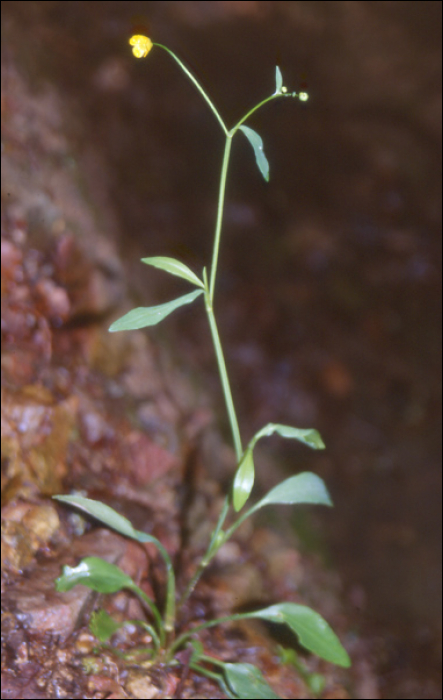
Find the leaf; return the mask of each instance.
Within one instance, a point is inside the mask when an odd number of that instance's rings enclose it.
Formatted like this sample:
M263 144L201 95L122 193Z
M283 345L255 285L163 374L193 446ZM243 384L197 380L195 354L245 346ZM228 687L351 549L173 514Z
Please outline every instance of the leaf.
M275 92L276 94L282 92L283 82L282 75L279 67L277 65L276 68L276 88Z
M92 634L102 643L107 642L116 631L126 623L115 621L105 610L101 609L97 611L93 611L89 624L89 628Z
M64 566L62 575L56 579L56 590L62 592L71 590L75 585L82 584L97 592L104 593L114 593L124 588L129 588L133 589L136 587L131 578L127 575L118 567L98 557L86 557L75 567Z
M166 257L148 257L141 260L145 264L150 265L163 270L171 274L182 278L195 285L204 289L204 284L187 266L174 258Z
M244 454L234 478L233 487L233 503L234 509L238 512L244 505L248 499L253 487L255 475L252 449L247 449Z
M109 506L99 501L79 496L63 495L56 495L51 498L78 507L101 522L107 525L121 534L139 542L150 542L156 545L157 547L162 548L161 543L154 537L146 533L136 530L128 519L121 515Z
M311 472L303 472L295 476L290 477L279 484L269 491L254 507L254 511L266 505L275 504L304 504L308 503L332 506L333 504L323 480L315 474Z
M278 433L282 437L291 439L295 439L314 449L324 449L325 446L321 437L317 430L313 429L302 429L284 425L269 423L256 434L253 439L255 444L256 441L262 437L269 436L274 433Z
M301 645L318 656L330 662L343 667L349 667L351 663L349 656L336 635L322 616L308 607L292 603L281 603L269 607L263 610L248 614L248 617L264 619L276 623L288 625L293 632L298 636Z
M203 645L201 641L197 639L189 639L189 647L192 648L192 655L189 664L197 663L204 653L204 649Z
M245 663L223 663L223 667L226 680L230 688L238 698L245 699L280 699L279 695L275 694L271 687L267 684L260 670L251 664Z
M81 509L115 530L121 534L139 541L137 532L128 519L121 515L109 506L99 501L79 496L63 495L52 496L55 499L75 506Z
M239 127L246 136L253 147L258 167L265 181L269 181L269 164L263 150L263 141L257 132L250 128L243 125Z
M203 290L198 290L166 303L151 307L139 307L129 312L112 324L109 329L110 332L139 329L149 326L156 325L176 309L195 300L197 296L203 293Z

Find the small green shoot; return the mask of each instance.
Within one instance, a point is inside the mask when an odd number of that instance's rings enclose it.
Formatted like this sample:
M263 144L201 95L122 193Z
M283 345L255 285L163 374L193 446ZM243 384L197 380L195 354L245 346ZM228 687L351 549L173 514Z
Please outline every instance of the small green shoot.
M208 621L178 633L177 618L206 568L221 547L244 521L263 506L274 505L318 504L332 507L332 502L323 480L312 472L303 472L288 478L270 490L266 495L240 514L252 494L255 479L254 450L259 439L276 434L285 439L294 439L315 450L325 449L322 439L316 430L270 423L253 435L244 451L223 351L213 309L226 186L232 141L238 131L242 131L252 146L258 168L265 181L269 181L269 164L264 152L262 139L255 130L243 123L259 109L272 100L287 97L303 97L284 88L280 67L275 68L275 92L254 106L229 130L214 104L193 74L170 49L138 34L129 40L136 58L145 58L154 47L164 50L173 58L202 96L217 120L225 137L211 264L203 269L200 277L181 261L165 256L142 258L143 263L178 277L198 289L163 304L133 309L117 320L108 328L112 332L133 330L156 325L174 311L202 296L212 339L236 455L236 466L231 489L226 497L206 551L181 596L177 598L174 569L168 553L162 544L152 535L136 530L129 520L101 502L78 496L63 495L53 496L59 501L82 510L92 517L121 534L140 543L151 543L157 548L166 568L166 596L161 608L118 567L98 557L86 557L74 567L65 566L56 583L57 591L68 591L79 583L106 595L127 589L138 597L146 612L146 620L130 621L143 627L152 638L152 647L147 653L152 662L172 664L177 653L187 647L190 651L190 668L217 681L228 698L278 698L263 677L259 669L248 663L230 663L205 655L201 644L196 637L199 631L221 624L234 623L239 620L258 619L284 625L290 629L304 648L331 663L344 667L351 665L348 654L326 621L316 612L305 606L289 602L277 603L253 612L239 613ZM105 644L122 625L102 610L91 616L90 628L100 643ZM313 684L311 690L319 691L321 683ZM224 527L229 516L231 520L230 527Z

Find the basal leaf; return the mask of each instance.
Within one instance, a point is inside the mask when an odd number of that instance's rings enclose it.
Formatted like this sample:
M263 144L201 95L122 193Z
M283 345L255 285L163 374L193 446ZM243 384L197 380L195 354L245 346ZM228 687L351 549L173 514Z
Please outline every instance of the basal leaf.
M106 643L112 636L119 629L124 625L124 622L116 622L105 610L101 609L97 611L93 611L89 624L89 628L92 634L102 643Z
M236 473L233 484L233 503L234 509L238 512L245 504L248 499L253 487L255 475L252 449L247 449L244 454Z
M247 137L253 148L259 170L266 181L269 181L269 164L263 150L263 142L258 133L249 127L243 125L239 127Z
M62 495L53 496L54 499L77 507L94 517L98 520L112 528L121 534L139 541L138 532L133 527L129 520L117 512L109 506L99 501L79 496Z
M251 664L245 663L224 663L223 666L225 677L228 685L237 697L245 700L250 699L279 699L279 697L266 682L260 670Z
M330 662L343 667L349 667L351 663L349 656L336 635L322 616L308 607L292 603L281 603L269 607L263 610L248 614L248 617L264 619L275 623L286 624L298 637L301 645L318 656Z
M186 304L193 302L199 295L203 293L203 290L198 290L166 303L151 307L139 307L129 312L112 324L109 329L110 332L139 329L149 326L156 325L176 309Z
M162 550L163 548L160 542L153 536L135 529L129 520L104 503L91 499L85 497L69 495L57 495L52 497L57 500L77 507L118 532L123 535L140 542L151 542Z
M76 585L81 584L85 585L95 591L102 593L114 593L124 588L134 588L135 585L131 578L124 573L120 568L98 557L86 557L75 567L64 566L62 575L56 579L56 590L62 592L68 591Z
M204 284L187 266L174 258L166 257L150 257L141 259L143 263L150 265L163 270L171 274L182 278L195 285L204 289Z
M279 67L277 65L276 68L276 88L275 93L281 93L283 85L283 81L281 72Z
M254 507L254 511L266 505L275 504L318 504L332 506L332 502L323 480L315 474L311 472L303 472L295 476L290 477L279 484L269 491Z

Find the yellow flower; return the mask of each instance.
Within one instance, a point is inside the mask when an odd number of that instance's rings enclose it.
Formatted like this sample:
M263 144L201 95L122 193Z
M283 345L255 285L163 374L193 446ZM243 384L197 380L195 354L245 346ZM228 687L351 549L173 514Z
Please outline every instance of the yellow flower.
M133 47L132 50L133 53L136 58L142 58L147 56L153 45L152 41L148 37L141 35L134 35L129 39L129 44Z

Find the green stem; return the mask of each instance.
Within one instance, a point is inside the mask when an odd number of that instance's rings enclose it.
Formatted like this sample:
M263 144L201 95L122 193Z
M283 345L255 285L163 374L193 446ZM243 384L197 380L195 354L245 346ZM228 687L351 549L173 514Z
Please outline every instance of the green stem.
M152 638L154 649L154 655L158 652L160 648L162 643L156 631L153 626L140 620L134 619L136 620L126 620L124 624L130 624L137 625L148 631ZM150 651L152 655L152 648L145 650L137 649L129 653L143 653L143 651ZM160 630L163 629L161 625Z
M178 608L180 609L191 594L207 566L215 555L221 545L225 541L225 537L219 542L219 533L222 528L230 506L230 498L226 496L218 521L212 535L210 543L206 552L196 570L192 578L188 584L178 604Z
M234 405L222 348L213 311L207 276L205 268L203 276L205 287L205 305L217 361L228 414L235 448L237 463L239 463L242 456L243 452L239 427ZM221 531L229 510L230 504L230 496L226 496L219 518L211 538L210 544L195 573L185 590L179 602L178 607L180 608L191 594L206 567L215 555L220 547L226 540L226 535L220 536Z
M167 588L165 609L164 618L164 628L167 633L171 633L174 629L175 625L175 576L173 566L168 553L158 540L157 540L155 544L159 551L165 563L167 572ZM145 595L142 590L141 593Z
M200 664L194 662L190 664L190 668L195 671L215 681L215 682L219 682L220 678L220 674L215 672L211 671L205 667ZM212 657L204 658L204 660L212 663L213 661Z
M260 501L246 511L233 523L229 529L225 531L225 542L229 539L237 528L249 517L257 510L260 508Z
M157 640L162 644L164 641L164 626L163 621L157 607L149 597L134 583L133 586L130 587L139 598L141 601L152 614L154 618L156 625L160 635L160 640L157 636ZM155 631L151 628L151 634Z
M211 679L218 683L218 684L222 690L228 698L235 698L239 696L233 695L224 678L222 674L215 672L211 671L204 666L198 663L192 662L190 664L190 668L198 673ZM208 663L212 663L217 666L224 667L224 663L210 657L202 656L202 660Z
M276 98L290 96L286 93L275 93L267 98L266 98L249 110L233 128L228 132L232 137L239 128L251 115L265 104Z
M206 310L216 356L221 381L227 410L230 423L237 460L239 462L242 455L242 447L240 433L231 391L222 348L212 307L208 292L205 292L205 298Z
M249 613L239 613L209 621L198 625L180 635L179 636L168 649L168 656L172 658L176 650L183 646L183 645L190 637L204 629L228 622L238 621L243 619L254 618L256 617L255 612Z
M210 280L210 292L209 296L211 307L213 302L219 250L223 216L227 174L232 140L232 136L227 133L221 171L216 223L214 238L213 250Z
M163 49L170 54L173 58L179 65L187 76L197 89L203 97L216 117L220 124L223 130L226 135L228 134L228 130L223 121L218 111L213 103L205 91L194 76L178 57L167 47L163 45L157 43L153 43L153 46L157 46Z

